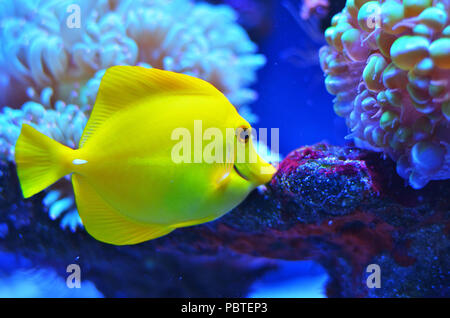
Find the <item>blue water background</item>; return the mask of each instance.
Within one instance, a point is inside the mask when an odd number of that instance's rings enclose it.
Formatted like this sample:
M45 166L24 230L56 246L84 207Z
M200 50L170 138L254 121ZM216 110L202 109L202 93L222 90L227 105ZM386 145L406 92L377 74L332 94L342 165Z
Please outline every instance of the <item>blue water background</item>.
M324 140L335 145L342 145L347 131L344 119L337 117L333 110L332 103L333 97L325 90L323 72L321 71L317 52L320 46L305 33L288 10L282 5L282 1L274 1L273 8L273 28L270 34L260 42L260 51L267 57L267 64L259 73L258 81L255 87L259 94L259 100L252 105L252 111L258 115L259 119L254 128L279 128L280 140L279 150L282 155L286 155L291 151L303 145L313 144ZM301 58L289 58L285 56L291 51L298 50L309 57L302 62ZM292 59L298 61L293 64Z

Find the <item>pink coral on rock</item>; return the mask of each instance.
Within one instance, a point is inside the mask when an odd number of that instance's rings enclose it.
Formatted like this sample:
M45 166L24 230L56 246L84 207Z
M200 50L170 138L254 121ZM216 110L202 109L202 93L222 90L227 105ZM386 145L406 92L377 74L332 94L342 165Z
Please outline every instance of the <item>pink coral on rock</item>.
M422 188L431 180L446 179L450 177L450 0L389 0L385 1L347 0L345 8L333 17L331 26L324 32L328 45L320 50L321 66L326 75L325 83L328 92L336 96L334 103L334 110L339 116L344 117L351 133L347 138L352 138L357 146L378 151L382 151L397 161L397 171L414 189Z

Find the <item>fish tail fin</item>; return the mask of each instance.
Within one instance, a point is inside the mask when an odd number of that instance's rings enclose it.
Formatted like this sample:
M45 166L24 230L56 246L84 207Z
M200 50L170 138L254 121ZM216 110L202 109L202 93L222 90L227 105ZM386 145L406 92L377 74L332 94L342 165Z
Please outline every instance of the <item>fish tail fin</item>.
M71 172L70 156L73 150L63 145L41 133L29 125L24 124L15 147L15 159L17 168L17 172L22 191L24 197L28 198L50 186L58 180Z

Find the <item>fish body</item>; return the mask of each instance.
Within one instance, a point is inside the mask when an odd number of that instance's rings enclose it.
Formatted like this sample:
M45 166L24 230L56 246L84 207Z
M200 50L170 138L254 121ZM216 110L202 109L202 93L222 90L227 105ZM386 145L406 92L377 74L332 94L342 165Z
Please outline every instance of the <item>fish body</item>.
M243 128L251 129L250 125L240 116L224 95L207 82L190 76L160 70L129 66L117 66L108 69L102 80L96 102L80 142L79 149L74 150L60 144L41 134L28 125L24 125L16 146L16 161L18 174L24 196L29 197L44 189L63 176L71 173L77 207L86 230L99 241L118 245L135 244L162 236L177 228L211 221L225 214L238 204L257 186L270 180L276 169L262 160L256 153L251 140L243 139L233 132ZM208 141L203 140L205 131L216 132L212 152L217 160L204 159ZM235 154L240 141L248 153L255 154L255 162L237 162ZM179 152L175 151L180 143L180 136L191 140L182 140L187 147L182 151L183 161L177 160ZM217 141L217 132L224 138Z
M99 194L120 211L142 222L169 223L187 222L212 216L211 209L215 211L216 218L230 209L225 203L224 209L214 209L214 201L223 197L225 202L242 200L252 188L249 182L239 184L242 178L236 178L236 171L227 171L226 164L216 163L194 162L193 154L190 162L174 164L170 157L171 151L178 141L171 138L171 132L180 127L185 127L190 131L194 131L192 118L203 118L202 123L208 122L213 128L224 123L215 117L205 121L204 114L213 114L207 98L194 97L197 104L193 115L187 106L192 102L189 98L184 98L183 105L179 103L178 98L168 98L163 101L169 105L179 104L175 106L165 107L161 105L163 110L154 115L146 105L131 108L110 121L107 125L99 130L76 155L89 163L81 165L74 170L79 174L86 177ZM239 185L238 189L230 186L223 190L219 188L220 177L229 172ZM231 108L229 114L223 113L221 118L234 115ZM138 122L140 118L148 118L148 120ZM183 116L187 110L190 116ZM172 116L173 111L180 116ZM111 140L111 135L119 137Z

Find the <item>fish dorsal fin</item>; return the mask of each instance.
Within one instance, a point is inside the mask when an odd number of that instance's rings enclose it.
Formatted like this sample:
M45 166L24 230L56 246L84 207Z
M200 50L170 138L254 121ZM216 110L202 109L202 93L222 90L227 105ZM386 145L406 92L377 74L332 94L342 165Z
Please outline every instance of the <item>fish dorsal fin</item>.
M156 98L169 95L197 95L214 96L225 98L222 93L209 83L201 79L187 75L153 68L148 68L137 66L113 66L106 71L101 81L95 104L91 115L81 138L79 146L81 148L98 127L116 113L123 109L139 104L142 99L149 98Z

